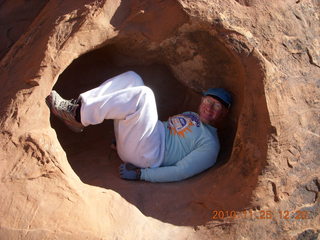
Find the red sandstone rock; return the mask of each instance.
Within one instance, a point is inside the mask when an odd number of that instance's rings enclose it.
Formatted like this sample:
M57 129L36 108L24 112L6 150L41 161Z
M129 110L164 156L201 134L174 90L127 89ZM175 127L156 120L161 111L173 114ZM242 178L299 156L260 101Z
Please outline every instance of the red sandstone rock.
M299 239L317 237L320 231L319 128L319 87L320 65L319 42L319 4L312 0L288 1L237 0L233 1L186 0L144 1L140 0L120 1L67 1L51 0L46 3L1 1L0 10L1 18L0 73L1 90L0 111L1 147L0 156L0 239ZM159 116L164 120L170 115L186 110L195 110L199 99L197 92L210 86L222 86L231 90L235 97L235 104L225 128L220 133L223 150L215 167L193 178L177 183L155 184L143 182L130 182L119 179L117 169L121 159L107 147L114 135L111 122L87 128L83 134L74 134L50 115L44 100L53 87L67 98L76 97L79 93L95 86L109 77L129 69L137 71L154 90L159 104ZM231 213L238 218L221 218Z

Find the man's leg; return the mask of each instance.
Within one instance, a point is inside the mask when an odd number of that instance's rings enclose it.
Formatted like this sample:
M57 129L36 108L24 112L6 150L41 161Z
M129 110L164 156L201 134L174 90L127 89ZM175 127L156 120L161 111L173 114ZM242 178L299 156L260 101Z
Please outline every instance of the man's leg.
M72 131L77 132L82 132L85 126L92 124L96 124L101 123L104 119L102 114L99 120L92 118L87 121L81 119L81 107L82 103L80 99L76 100L66 100L61 97L54 89L46 99L46 102L50 109L52 113L62 120ZM143 86L144 84L140 76L130 70L106 81L98 87L87 92L83 94L84 99L94 99L94 102L98 97L102 98L110 93L115 93L120 90L126 89L137 86ZM91 105L89 100L87 105ZM85 121L85 124L80 123ZM84 119L87 115L84 115ZM95 108L94 104L92 107ZM100 109L95 109L98 111Z
M108 80L98 87L81 94L78 100L81 102L75 103L62 98L53 90L46 100L53 113L63 120L72 130L81 131L84 126L99 124L105 119L114 119L114 125L117 144L117 150L120 157L124 162L129 162L143 168L150 167L157 167L161 164L164 153L164 142L165 140L163 123L158 120L157 109L154 96L152 90L145 86L140 76L133 72L129 71ZM76 115L79 110L79 105L81 105L80 116L81 124L77 119Z
M81 121L84 126L92 125L101 123L105 119L114 119L114 123L117 146L117 150L120 157L124 162L130 162L140 167L152 167L159 166L162 160L164 152L164 131L163 124L158 119L157 110L154 95L151 89L145 86L141 78L135 72L126 72L107 81L98 87L81 94L80 97L82 103L81 112Z
M123 119L133 108L132 104L134 104L134 97L139 93L133 91L136 87L145 86L140 76L134 72L129 71L109 79L97 87L81 94L80 94L79 98L81 99L81 121L84 126L93 125L101 123L105 119Z

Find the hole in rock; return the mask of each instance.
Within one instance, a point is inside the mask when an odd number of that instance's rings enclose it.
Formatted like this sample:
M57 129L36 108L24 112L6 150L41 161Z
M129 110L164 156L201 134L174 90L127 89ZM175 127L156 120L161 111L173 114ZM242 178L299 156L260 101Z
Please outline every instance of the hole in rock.
M194 178L174 183L151 183L140 181L126 181L119 178L118 167L121 162L116 152L110 149L109 145L114 137L112 120L105 121L101 124L87 127L83 133L73 133L60 121L52 116L51 120L52 127L56 129L59 141L66 152L70 164L82 181L88 184L114 190L139 209L144 215L177 225L186 225L191 226L204 224L212 219L212 210L237 210L249 203L252 190L256 182L262 163L254 163L250 162L246 164L243 171L249 174L254 168L254 174L250 175L250 180L245 180L244 184L251 184L242 194L238 187L242 180L241 164L249 159L235 158L231 164L228 160L232 152L242 103L243 74L241 67L223 47L208 38L208 42L204 41L200 51L209 52L207 47L219 56L209 55L213 74L218 71L222 74L226 73L227 77L222 77L223 81L230 81L226 84L219 83L215 86L235 86L231 90L236 96L237 103L232 110L226 130L219 133L222 146L217 165ZM168 117L188 110L197 111L197 107L200 101L200 95L196 93L176 79L167 65L163 63L163 59L155 57L148 65L138 57L124 55L119 53L117 46L109 45L108 46L88 53L75 60L60 76L54 88L66 99L77 98L79 94L97 86L107 79L128 70L132 70L138 73L143 79L146 85L152 88L155 93L160 120L167 120Z

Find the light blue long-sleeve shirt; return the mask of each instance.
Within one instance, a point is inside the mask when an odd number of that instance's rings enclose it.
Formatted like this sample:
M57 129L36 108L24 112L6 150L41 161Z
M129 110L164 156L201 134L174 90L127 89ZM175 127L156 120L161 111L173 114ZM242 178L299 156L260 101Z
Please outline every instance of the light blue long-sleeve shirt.
M154 182L168 182L179 181L195 175L205 170L214 165L220 149L220 146L217 134L217 129L200 121L199 115L193 112L187 112L170 117L167 122L163 122L165 129L165 154L164 159L160 167L156 168L149 168L141 169L141 180L144 180Z

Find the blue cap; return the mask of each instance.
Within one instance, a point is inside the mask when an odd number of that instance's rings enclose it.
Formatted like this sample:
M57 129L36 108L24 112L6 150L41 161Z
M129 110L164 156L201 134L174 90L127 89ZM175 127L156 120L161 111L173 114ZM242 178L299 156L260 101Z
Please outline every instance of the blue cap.
M226 90L223 88L209 88L207 91L203 92L203 95L206 96L211 96L217 99L218 100L225 106L229 109L231 107L232 103L232 97L231 93Z

